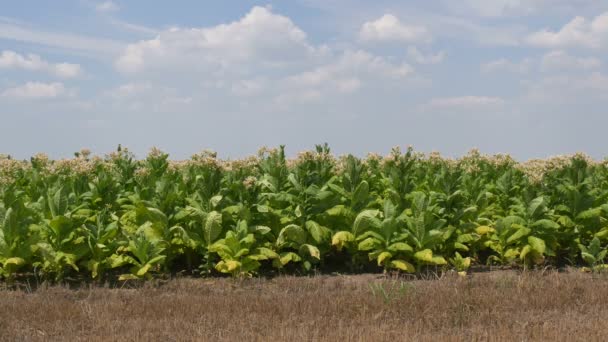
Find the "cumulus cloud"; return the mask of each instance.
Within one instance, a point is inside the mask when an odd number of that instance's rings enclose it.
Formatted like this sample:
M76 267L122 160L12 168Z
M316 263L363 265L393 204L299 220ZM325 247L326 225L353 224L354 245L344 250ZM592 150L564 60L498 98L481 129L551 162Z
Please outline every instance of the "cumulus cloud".
M549 48L579 47L594 48L600 48L607 45L608 39L608 11L592 19L588 19L584 17L578 16L573 19L565 25L558 31L552 31L549 29L544 29L533 33L527 36L525 40L528 44L535 46Z
M461 97L449 97L435 98L427 103L426 108L439 109L466 109L483 108L501 106L506 102L501 98L497 97L475 96L463 96Z
M496 60L485 63L481 65L481 71L485 73L498 72L502 71L516 73L525 73L531 69L532 61L529 57L519 62L514 62L504 58L500 59Z
M102 2L96 5L95 9L99 12L111 12L119 10L120 8L117 4L112 1L104 1L106 2Z
M347 94L355 92L365 86L367 82L390 81L390 80L399 81L411 75L415 71L410 65L404 62L400 63L391 63L385 58L377 56L362 50L346 51L334 62L290 76L280 83L284 93L290 93L290 96L279 95L280 103L285 104L294 98L298 102L319 100L328 94ZM294 95L298 93L307 94L303 97Z
M152 39L144 40L128 45L115 63L116 68L126 74L134 77L145 72L149 78L160 77L166 82L190 83L193 94L186 96L196 96L196 87L202 87L209 99L225 96L236 97L240 101L257 104L267 109L274 104L281 108L291 104L312 103L329 99L333 96L352 94L371 84L399 85L400 81L414 73L414 69L404 60L378 56L362 49L351 50L310 43L305 33L287 17L272 12L268 7L253 7L243 18L230 23L201 28L171 28L163 31ZM125 84L121 88L112 90L113 97L118 98L120 94L131 93L139 88L134 84ZM444 57L440 55L418 56L431 64Z
M365 22L360 29L359 36L361 40L369 42L374 41L379 41L384 42L388 41L401 42L428 42L431 38L430 32L425 27L416 25L407 25L401 22L398 18L391 14L387 14L373 21Z
M39 56L34 54L22 55L16 52L8 50L4 50L0 55L0 69L19 69L31 71L43 71L54 75L61 78L73 78L78 76L82 73L82 69L79 64L61 63L54 64L44 60Z
M312 46L308 41L306 33L299 28L287 17L273 13L270 9L263 7L255 7L238 21L205 28L173 28L163 31L153 39L141 41L128 45L115 64L118 70L125 72L135 72L154 67L173 67L186 64L190 67L197 67L228 71L235 64L244 63L256 63L263 67L279 67L300 62L313 56L323 54L325 48Z
M58 82L51 83L33 82L28 82L23 85L7 89L1 92L0 96L12 99L48 99L71 95L71 92L67 90L63 84Z
M541 71L566 70L586 70L599 68L602 64L598 58L592 57L579 57L573 56L562 50L555 51L551 51L544 55L541 61Z
M445 59L446 55L445 51L441 51L436 54L431 54L425 55L421 52L415 47L409 47L407 54L410 59L419 64L437 64L441 63Z

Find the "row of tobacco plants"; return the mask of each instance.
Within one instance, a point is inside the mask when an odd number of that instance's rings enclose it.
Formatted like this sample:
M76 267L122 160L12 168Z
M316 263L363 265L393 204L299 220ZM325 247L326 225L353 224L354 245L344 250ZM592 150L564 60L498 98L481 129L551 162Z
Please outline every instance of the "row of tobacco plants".
M0 156L0 277L9 280L28 275L50 280L79 279L137 279L179 273L210 275L222 273L238 275L321 272L399 271L413 273L426 269L466 271L473 264L525 267L576 265L595 270L603 269L608 239L608 167L581 154L519 163L504 155L486 156L474 151L457 160L396 149L387 156L369 155L365 158L350 156L335 158L325 144L289 160L282 149L261 149L257 156L241 160L219 160L213 152L202 152L185 161L171 161L165 153L155 149L142 161L120 146L117 151L104 157L91 157L88 151L78 152L74 159L50 160L44 155L36 155L26 162Z

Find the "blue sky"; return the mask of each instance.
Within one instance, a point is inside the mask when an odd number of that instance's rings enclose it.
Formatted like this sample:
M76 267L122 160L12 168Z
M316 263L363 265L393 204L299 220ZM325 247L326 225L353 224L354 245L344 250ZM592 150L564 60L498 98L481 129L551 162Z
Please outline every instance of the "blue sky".
M336 153L388 152L392 146L412 145L418 150L460 156L475 146L485 153L510 153L520 160L583 151L597 158L608 156L605 133L608 126L607 101L608 2L593 0L503 0L365 1L361 0L229 1L104 1L84 0L42 1L24 0L3 5L0 15L0 151L23 159L41 151L59 159L85 147L100 155L112 151L120 143L142 157L154 145L180 159L209 147L228 158L252 155L260 146L286 144L291 154L327 141Z

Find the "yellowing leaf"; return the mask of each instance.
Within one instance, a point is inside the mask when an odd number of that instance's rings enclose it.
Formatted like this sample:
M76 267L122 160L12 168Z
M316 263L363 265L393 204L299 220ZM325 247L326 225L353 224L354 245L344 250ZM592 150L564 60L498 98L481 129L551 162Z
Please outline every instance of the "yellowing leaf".
M335 246L339 251L349 242L351 242L355 240L355 238L353 234L349 232L345 231L340 231L336 233L335 233L332 238L332 246Z
M433 261L433 255L432 250L428 249L426 249L415 253L414 256L417 260L428 263L432 263Z
M393 260L389 263L391 267L397 269L410 273L414 273L415 271L415 267L410 263L403 260Z
M230 273L238 269L241 265L241 263L237 261L233 260L223 260L219 262L218 262L215 267L219 272L224 273Z
M384 262L386 260L391 258L392 256L392 254L388 252L385 251L385 252L380 253L377 258L378 267L379 266L381 266Z
M24 259L22 258L17 257L13 257L5 260L3 264L5 265L3 266L10 265L21 266L25 264L26 263Z
M490 234L495 232L495 229L491 227L487 226L480 226L475 229L475 230L477 234L482 235Z

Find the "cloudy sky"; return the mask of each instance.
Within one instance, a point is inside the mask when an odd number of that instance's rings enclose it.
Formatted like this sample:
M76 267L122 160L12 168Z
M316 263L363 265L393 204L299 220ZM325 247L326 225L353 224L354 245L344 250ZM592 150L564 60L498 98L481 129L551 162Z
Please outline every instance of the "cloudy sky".
M487 153L507 152L522 159L583 151L597 158L608 156L608 67L608 2L596 0L374 0L212 1L76 0L48 1L24 0L4 3L0 16L0 151L23 159L39 151L65 158L84 146L100 154L112 151L120 143L142 156L154 145L180 159L208 147L229 158L253 154L260 146L286 144L291 154L327 141L336 153L388 152L393 145L412 145L418 150L459 156L475 146Z

